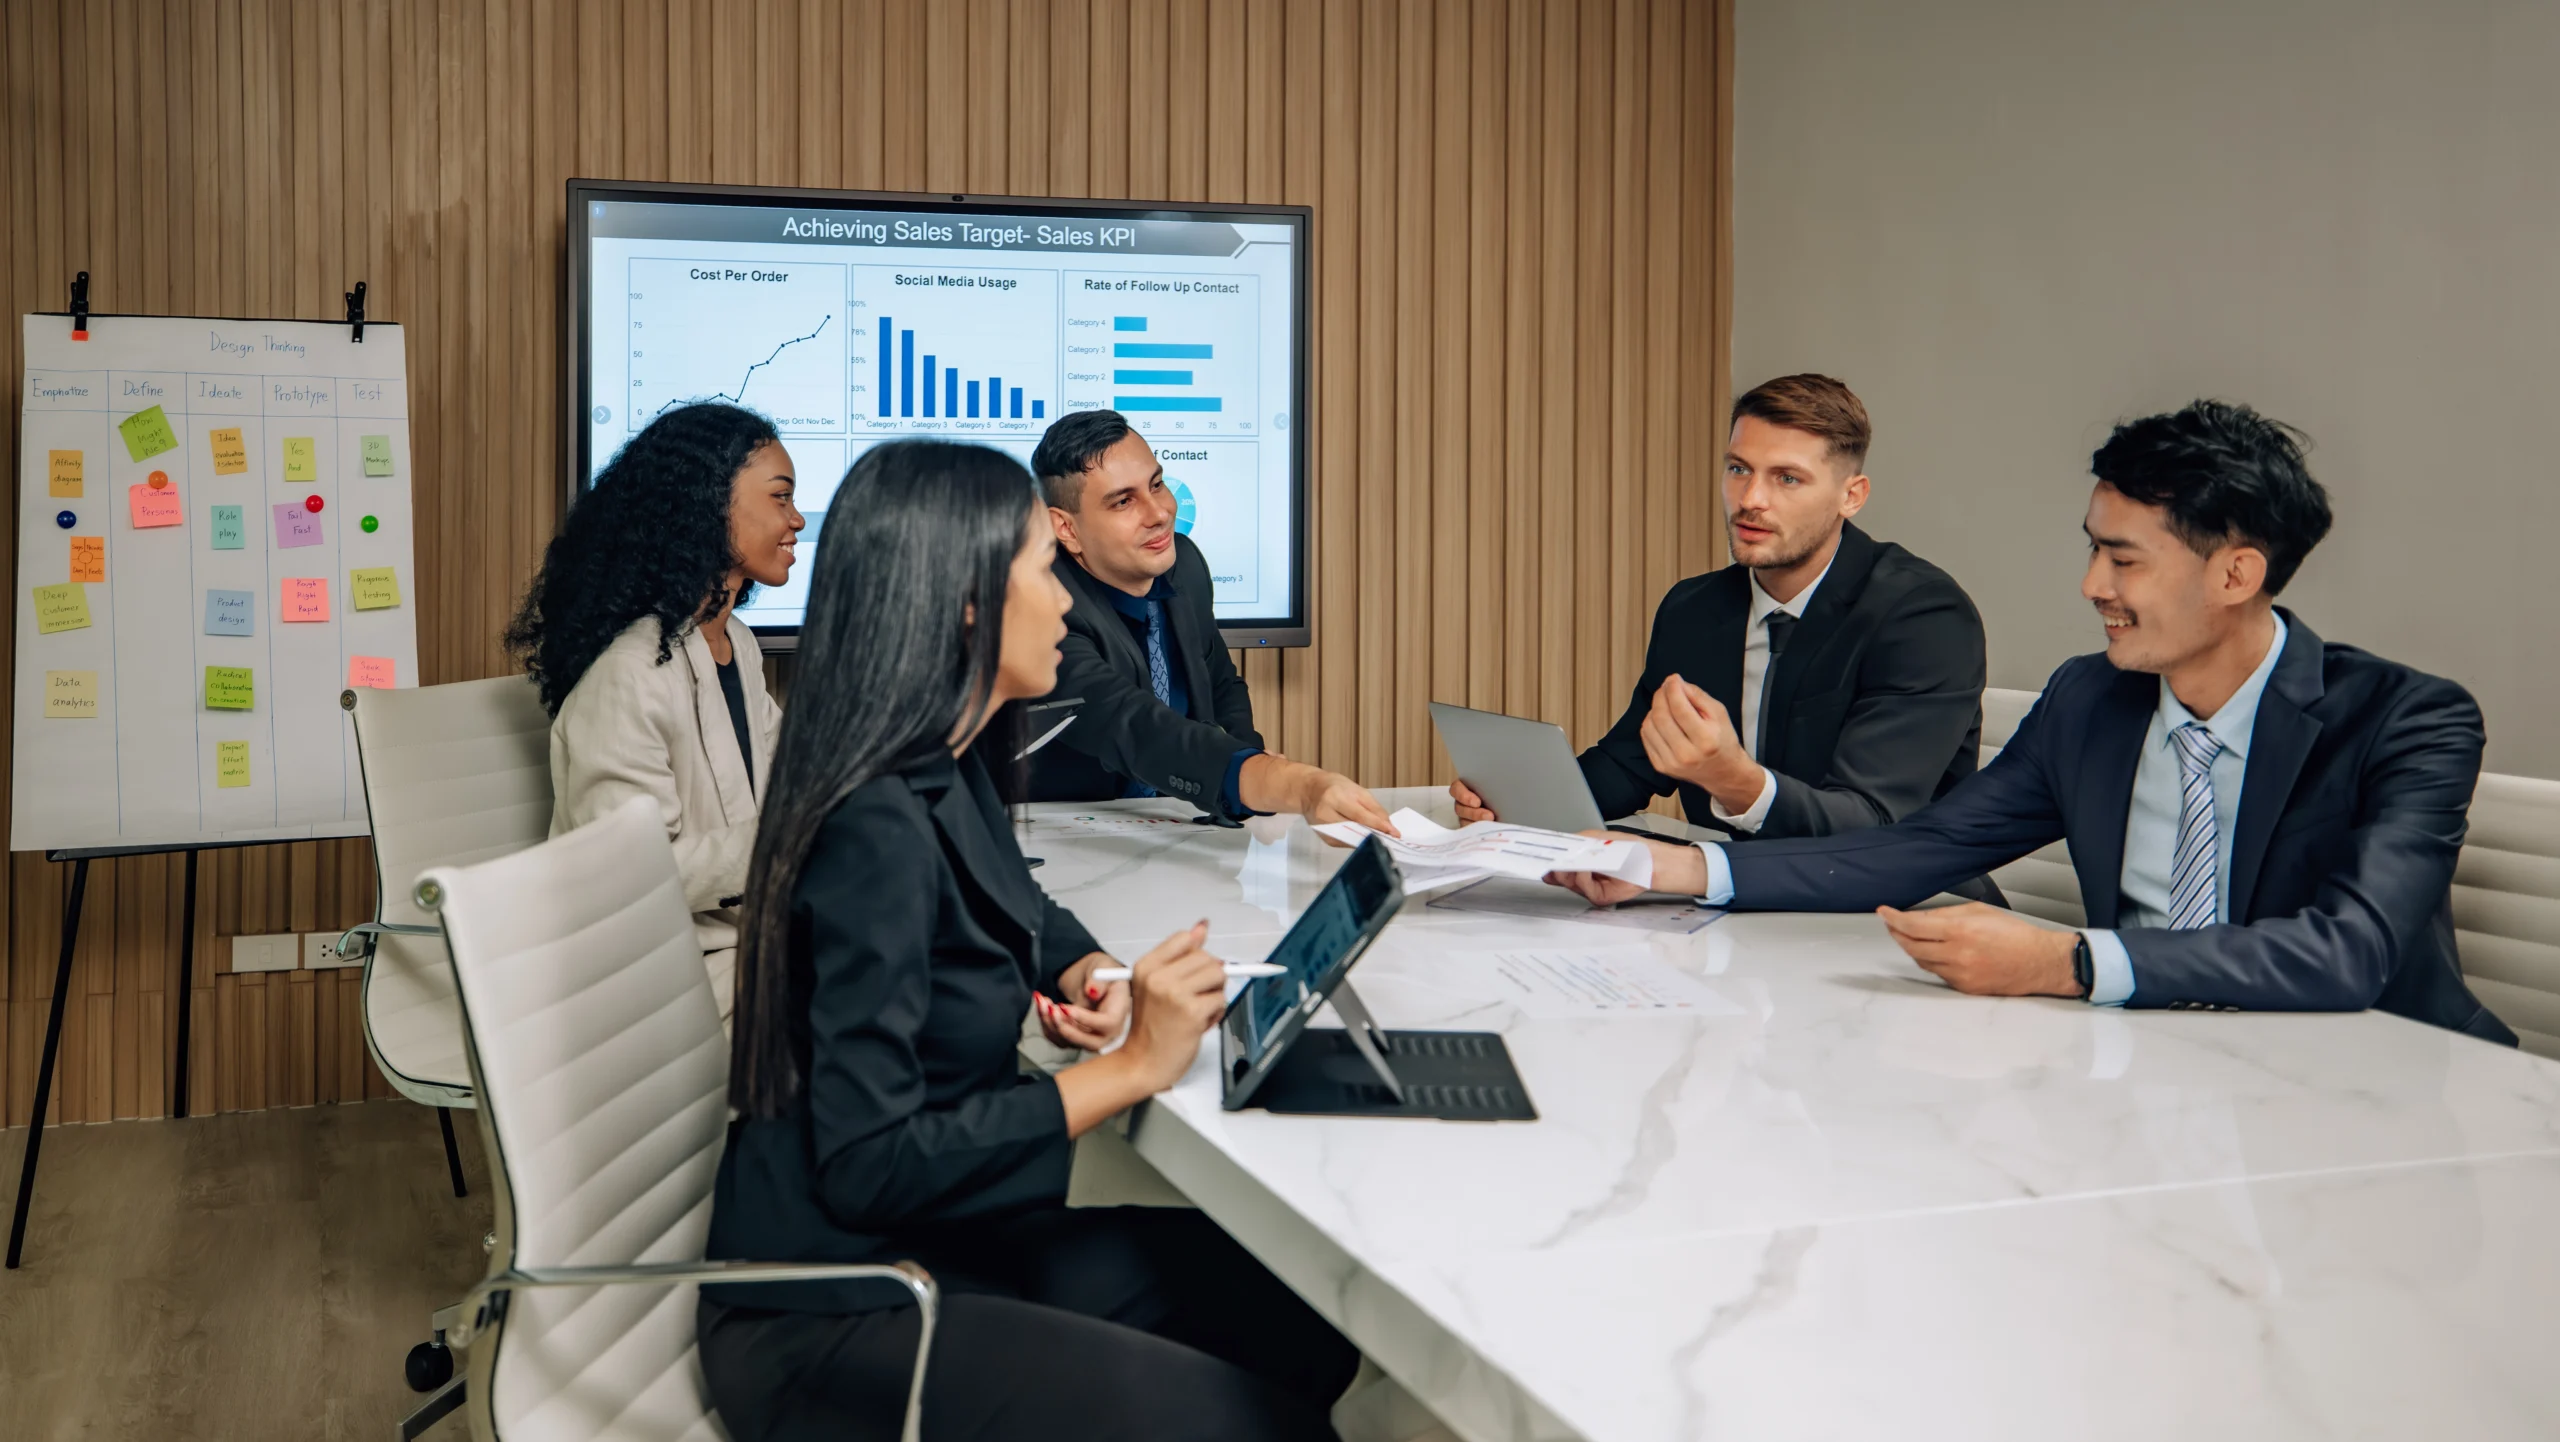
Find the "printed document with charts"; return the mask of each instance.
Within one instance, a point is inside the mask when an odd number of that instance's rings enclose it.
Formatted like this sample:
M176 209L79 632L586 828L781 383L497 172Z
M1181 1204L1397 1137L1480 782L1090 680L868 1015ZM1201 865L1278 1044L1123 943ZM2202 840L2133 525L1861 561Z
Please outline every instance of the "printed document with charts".
M1375 834L1404 874L1408 894L1496 876L1536 880L1555 870L1589 871L1649 888L1652 878L1652 854L1638 839L1622 837L1604 839L1493 821L1477 822L1452 830L1407 807L1390 817L1399 835L1392 838L1353 821L1315 825L1319 833L1353 846Z

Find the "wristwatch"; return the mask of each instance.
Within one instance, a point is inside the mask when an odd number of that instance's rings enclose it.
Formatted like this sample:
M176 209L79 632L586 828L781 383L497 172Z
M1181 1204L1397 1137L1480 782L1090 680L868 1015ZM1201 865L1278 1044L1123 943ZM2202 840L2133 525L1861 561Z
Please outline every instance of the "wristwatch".
M2078 996L2084 1000L2092 994L2094 982L2094 967L2092 951L2085 933L2076 934L2072 965Z

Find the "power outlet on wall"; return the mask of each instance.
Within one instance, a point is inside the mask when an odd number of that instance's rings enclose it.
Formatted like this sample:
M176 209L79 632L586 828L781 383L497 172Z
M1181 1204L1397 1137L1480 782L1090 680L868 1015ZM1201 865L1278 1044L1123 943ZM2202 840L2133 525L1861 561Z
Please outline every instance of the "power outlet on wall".
M363 963L362 955L346 956L337 951L337 944L343 932L322 933L307 933L302 936L302 967L312 970L360 967Z
M234 973L287 971L296 969L300 961L300 938L293 934L238 935L231 938L231 969Z

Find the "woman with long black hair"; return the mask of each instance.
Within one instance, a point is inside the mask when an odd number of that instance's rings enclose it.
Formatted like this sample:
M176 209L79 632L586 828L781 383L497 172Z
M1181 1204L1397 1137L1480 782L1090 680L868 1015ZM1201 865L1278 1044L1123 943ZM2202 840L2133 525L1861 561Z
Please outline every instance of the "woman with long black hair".
M627 443L568 514L504 639L535 681L552 715L553 835L587 823L637 795L653 797L669 831L723 1022L730 1016L738 915L757 827L759 777L769 772L780 715L765 686L760 647L734 610L756 585L777 586L787 581L801 527L792 464L770 421L728 404L697 404L666 411Z
M1020 746L986 730L1006 703L1052 690L1070 597L1051 571L1056 541L1024 468L991 448L908 440L867 452L836 493L802 631L802 670L784 723L749 882L732 1071L733 1122L718 1181L708 1251L723 1258L923 1263L945 1288L922 1412L929 1439L1329 1439L1328 1408L1355 1370L1358 1355L1331 1327L1197 1211L1064 1207L1074 1137L1179 1079L1223 1010L1223 966L1204 949L1205 922L1169 938L1136 963L1134 982L1093 987L1088 974L1109 959L1079 922L1040 890L1017 847L991 773ZM701 1356L713 1399L736 1442L896 1435L920 1321L903 1288L854 1281L706 1287L699 1316ZM1055 1075L1021 1075L1014 1058L1020 1020L1036 998L1045 1019L1097 1051L1126 1024L1125 1043Z

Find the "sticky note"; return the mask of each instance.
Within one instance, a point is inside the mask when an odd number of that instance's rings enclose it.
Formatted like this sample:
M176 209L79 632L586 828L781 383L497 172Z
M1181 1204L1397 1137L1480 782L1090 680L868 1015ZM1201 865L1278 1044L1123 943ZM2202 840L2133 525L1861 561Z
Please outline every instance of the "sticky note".
M127 417L118 423L118 428L133 462L140 462L153 456L177 449L178 440L162 407L155 405Z
M366 435L360 438L364 475L371 477L386 477L393 474L393 458L389 435Z
M395 661L391 658L351 656L349 664L348 685L384 689L395 689Z
M90 627L91 622L83 585L77 582L32 587L37 625L40 635Z
M78 450L53 449L48 451L48 470L49 496L56 498L81 498L84 494L85 452Z
M254 613L255 593L247 590L207 589L204 634L248 636L254 634Z
M204 698L207 709L252 710L254 701L253 667L207 666L205 670Z
M322 521L296 502L272 506L277 548L285 549L319 545L323 542Z
M95 719L98 714L97 672L84 670L77 671L62 670L45 672L45 718L50 719Z
M283 437L283 451L284 481L288 483L313 482L319 479L314 437Z
M352 602L355 609L360 611L398 607L402 601L394 567L355 569L350 572Z
M132 524L138 529L177 526L183 524L183 506L177 486L154 488L144 484L136 484L128 487Z
M326 578L286 578L281 581L279 621L285 623L325 622L331 618Z
M209 433L214 471L221 475L242 474L248 470L248 456L241 428L215 428Z
M69 538L70 578L73 582L100 583L105 582L105 538L97 536L74 536Z
M210 520L211 548L218 550L237 550L245 548L245 526L244 507L240 505L216 505L210 508Z
M246 740L217 741L216 748L217 787L225 789L244 788L250 785L250 765L249 744Z

